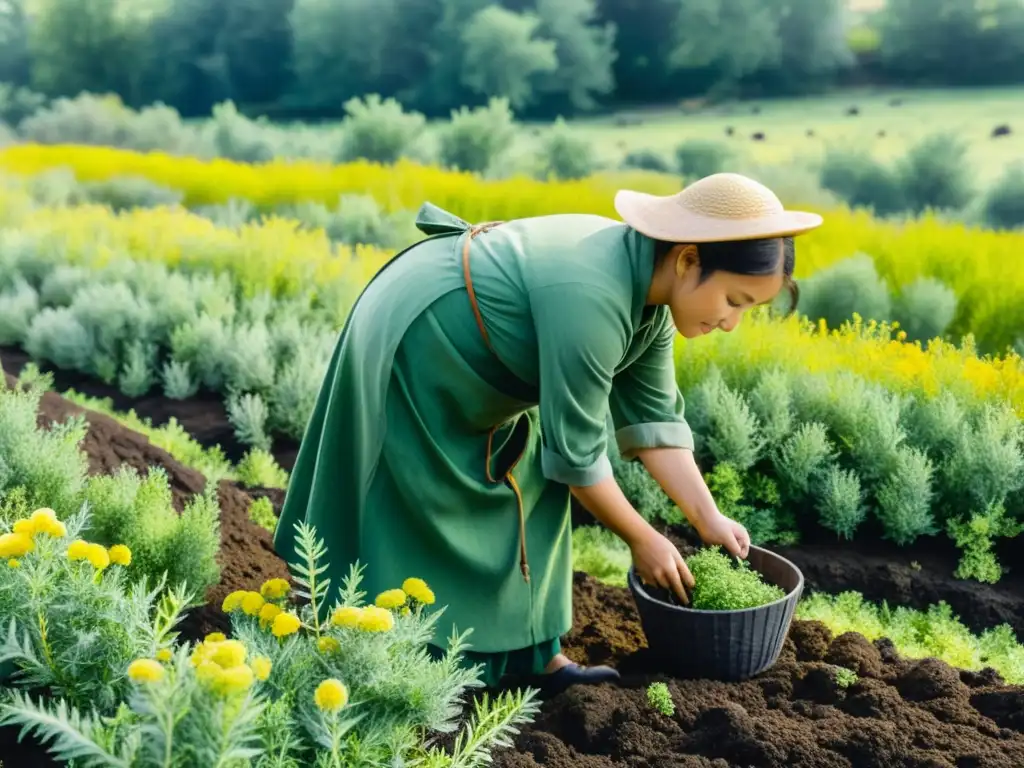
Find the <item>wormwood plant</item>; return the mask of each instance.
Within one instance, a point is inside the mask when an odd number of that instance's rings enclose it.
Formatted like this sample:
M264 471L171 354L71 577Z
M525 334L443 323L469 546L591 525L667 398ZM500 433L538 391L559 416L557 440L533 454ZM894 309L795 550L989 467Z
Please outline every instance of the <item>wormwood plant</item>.
M465 693L480 686L478 667L465 667L461 659L470 630L451 636L446 654L439 660L432 659L426 647L444 610L426 611L435 601L435 595L421 579L408 578L403 585L379 594L371 605L359 589L363 568L354 564L334 605L325 611L329 580L324 578L326 550L312 527L297 524L297 562L290 564L299 591L293 595L286 580L271 580L257 592L238 592L227 595L222 608L231 614L233 634L248 647L270 659L274 670L265 684L270 697L292 713L294 738L276 745L273 764L311 764L358 768L420 760L431 768L475 766L486 762L492 747L508 745L510 735L536 712L533 691L509 693L494 700L479 699L473 721L456 738L450 752L429 742L435 735L454 733L462 712L461 700ZM318 687L324 679L343 681L351 717L324 720L314 712ZM264 739L272 739L270 721L264 721Z
M691 607L700 610L737 610L761 606L783 598L786 594L781 588L764 582L759 573L751 569L747 561L735 559L723 553L719 546L703 548L685 560L696 585L692 591Z
M131 549L120 544L107 548L81 538L90 517L86 506L65 522L59 522L52 509L41 508L14 522L10 530L0 536L0 616L5 617L0 653L0 669L6 665L12 674L5 684L31 689L44 689L73 706L93 706L108 712L128 691L127 664L137 656L154 654L175 639L174 627L193 597L182 588L166 591L162 580L150 588L144 579L135 578Z
M532 690L476 700L472 717L447 748L428 742L433 735L454 733L461 715L460 697L478 684L478 668L462 668L460 656L466 634L453 636L447 655L435 662L424 649L440 612L424 612L436 600L426 583L414 578L363 606L358 586L361 569L354 565L340 600L324 622L318 616L330 583L322 579L324 548L312 528L299 525L299 562L294 565L297 596L286 579L270 579L256 591L231 593L221 606L232 615L234 638L213 632L197 645L171 643L171 634L150 632L134 650L139 654L109 661L115 679L127 679L127 696L114 708L83 710L64 699L46 702L18 692L0 707L0 725L18 725L37 734L59 760L76 760L76 765L130 768L190 768L194 766L368 768L384 765L416 765L425 768L475 768L489 762L491 748L510 745L510 736L538 711Z

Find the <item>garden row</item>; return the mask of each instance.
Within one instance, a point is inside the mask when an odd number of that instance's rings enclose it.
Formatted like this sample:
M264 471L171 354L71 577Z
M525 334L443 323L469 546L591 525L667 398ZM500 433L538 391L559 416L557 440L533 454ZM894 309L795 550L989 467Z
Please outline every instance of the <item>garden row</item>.
M626 686L570 691L540 708L530 692L512 692L470 703L474 727L451 738L430 728L458 726L474 675L418 653L440 599L414 578L365 606L355 578L345 588L340 605L319 626L312 615L324 585L316 583L317 562L330 555L316 548L314 532L306 531L303 556L288 570L269 551L269 536L246 520L251 497L226 481L220 483L220 578L207 595L210 603L180 620L196 591L183 587L158 594L136 584L143 574L138 553L99 535L87 510L62 519L26 504L4 508L5 527L15 528L1 543L19 562L0 568L0 608L19 623L0 650L29 673L7 690L0 708L0 745L11 764L47 765L41 754L9 742L21 724L60 754L93 765L246 765L376 765L398 756L433 766L479 766L482 753L507 742L522 728L513 748L493 755L496 767L553 764L576 768L596 758L614 766L667 757L702 768L737 763L773 766L924 764L943 767L976 758L996 768L1024 760L1024 741L1016 714L1021 694L990 669L958 671L933 660L902 660L889 641L842 633L844 621L861 623L873 613L854 597L836 604L811 597L806 614L829 622L797 621L778 665L755 681L725 685L665 678L644 656L644 638L627 591L599 585L578 573L574 590L575 624L563 647L578 662L616 664L626 677ZM909 616L897 636L913 657L929 651L969 668L997 665L1007 680L1018 676L1021 650L999 632L973 639L941 611ZM122 461L155 473L178 507L205 482L159 450L100 415L91 414L79 458L95 474ZM38 407L42 421L63 423L75 408L44 389L49 381L25 366L24 391L0 391L0 404L16 403L29 415ZM33 421L11 442L24 446L47 436ZM30 534L34 546L24 554L11 549ZM982 656L951 655L958 642ZM862 629L875 635L878 621Z
M890 328L857 323L833 332L795 319L781 322L761 318L735 332L678 344L678 371L690 418L700 439L697 448L722 509L745 522L758 543L792 543L821 529L849 539L860 533L908 545L935 533L951 537L964 552L958 575L994 582L1001 577L992 542L1016 534L1022 516L1024 367L1019 357L979 358L968 344L909 344ZM183 210L137 210L114 215L106 208L37 208L14 190L0 242L0 345L22 348L38 362L116 386L121 394L138 399L156 392L180 402L217 392L238 442L265 452L300 439L339 330L361 285L387 253L332 244L321 230L301 230L284 218L228 230ZM657 488L633 491L648 515L677 514ZM644 470L620 464L618 472L625 485L651 484ZM996 236L973 234L977 242L1002 243Z
M403 161L391 167L362 162L342 165L278 161L255 165L95 147L19 145L0 152L0 169L26 178L39 198L59 204L92 198L118 208L179 202L251 241L264 236L256 216L270 214L287 217L295 228L326 232L345 245L374 243L390 251L413 241L415 209L426 199L472 222L564 212L585 212L614 217L613 196L619 184L663 195L676 191L677 184L660 176L643 176L546 183L519 177L494 181ZM879 322L897 320L922 341L940 333L956 341L970 333L982 351L1001 354L1015 344L1024 344L1024 276L1008 267L1024 241L1024 234L973 229L928 214L911 222L887 222L862 211L824 210L827 225L800 240L797 275L801 280L851 258L855 264L809 286L804 309L814 321L824 317L834 326L854 312ZM81 250L83 228L103 227L114 245L130 251L139 249L138 227L149 226L167 234L168 214L140 212L116 221L104 220L102 211L91 210L77 214L42 212L30 217L36 228L73 237ZM305 269L332 256L331 242L314 243L316 236L303 244L312 253L298 259ZM195 234L202 226L179 214L170 214L175 225ZM212 234L228 250L228 232ZM91 185L87 193L77 192L74 183ZM273 231L283 238L282 224L272 222ZM182 246L180 237L171 240L174 253ZM153 238L141 241L164 252ZM806 205L806 201L791 200L790 205Z
M80 411L68 401L46 392L50 378L28 368L26 375L0 389L0 460L4 464L0 521L0 726L0 752L11 765L44 765L41 751L12 743L21 726L58 758L95 766L278 765L366 766L418 758L433 766L473 766L537 710L531 689L478 702L468 730L450 737L464 722L464 696L478 685L478 670L458 663L472 631L452 637L446 658L434 662L423 647L443 613L428 585L413 577L376 602L358 588L365 565L357 564L330 600L322 569L328 556L314 530L303 529L299 558L287 567L270 553L270 535L249 522L253 498L228 481L210 482L109 418Z

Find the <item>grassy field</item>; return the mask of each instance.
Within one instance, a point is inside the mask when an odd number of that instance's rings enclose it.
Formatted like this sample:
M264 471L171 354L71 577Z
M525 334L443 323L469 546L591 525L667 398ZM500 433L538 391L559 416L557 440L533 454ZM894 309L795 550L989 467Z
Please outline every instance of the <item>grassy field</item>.
M737 164L806 164L818 161L829 144L867 148L881 160L897 158L918 140L935 130L949 131L963 138L969 144L969 157L977 169L977 182L987 184L1000 174L1007 163L1024 158L1024 124L1019 106L1024 102L1024 87L995 89L878 91L851 91L811 98L741 102L703 107L658 108L570 122L579 134L593 141L601 155L614 162L632 151L648 148L669 154L685 139L711 139L725 141L736 150ZM994 140L990 135L994 126L1009 123L1014 133ZM751 135L759 131L765 133L765 141L753 141ZM859 115L847 115L848 107L859 107ZM734 136L726 136L727 126L734 127Z

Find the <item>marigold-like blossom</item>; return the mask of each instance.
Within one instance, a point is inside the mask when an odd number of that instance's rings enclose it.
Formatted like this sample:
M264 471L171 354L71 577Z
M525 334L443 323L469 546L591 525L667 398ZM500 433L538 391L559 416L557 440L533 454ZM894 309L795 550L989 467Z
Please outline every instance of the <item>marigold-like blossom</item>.
M33 551L35 547L34 542L31 537L22 533L6 533L0 536L0 557L19 557Z
M13 568L20 568L20 561L14 558L10 558L7 562L8 567Z
M89 543L82 539L77 539L69 545L67 552L67 557L71 560L83 560L87 558L87 554L89 550Z
M259 618L260 626L264 628L272 623L277 616L283 612L280 607L272 603L266 603L261 609L259 613Z
M162 648L157 651L155 655L156 659L161 662L167 662L171 661L173 657L173 653L170 649L166 648Z
M374 632L383 632L392 629L394 625L394 619L393 615L390 611L374 606L367 606L363 610L359 623L359 628L365 631Z
M101 545L93 543L87 545L85 557L96 570L103 570L109 566L110 562L110 557L106 549Z
M331 621L335 626L353 628L359 625L363 612L361 608L353 606L344 606L339 608L333 613Z
M49 508L39 508L33 512L29 519L30 524L34 527L35 534L42 533L57 538L67 535L66 526L58 520L54 511Z
M261 586L260 591L261 596L268 600L277 600L285 597L290 592L290 584L286 579L280 578L266 580Z
M293 634L301 627L301 621L295 614L289 613L281 613L274 618L271 630L275 637L282 637Z
M252 686L255 678L254 671L248 666L243 664L221 669L216 679L215 688L219 693L228 694L243 692Z
M227 639L223 632L211 632L206 635L203 642L211 644L225 641Z
M347 688L341 681L334 678L329 678L321 682L316 689L314 695L315 704L320 710L331 713L338 711L346 705L349 696Z
M224 668L236 667L245 663L247 652L246 647L238 640L229 639L212 644L208 658L215 663Z
M137 659L130 664L127 670L127 674L131 680L137 683L151 683L161 681L165 675L165 669L160 663L152 659Z
M243 590L236 590L226 596L222 603L222 611L225 613L230 613L239 608L247 592Z
M111 547L108 551L109 558L111 563L125 567L130 566L132 559L132 554L130 550L126 545L120 544Z
M378 595L375 600L375 606L385 609L396 609L406 604L407 594L402 589L392 589L383 592Z
M270 659L264 656L257 656L252 662L250 666L257 680L264 681L268 679L272 669L272 663Z
M403 591L407 594L414 600L420 603L427 605L433 604L436 598L433 592L424 580L415 577L404 580L402 587Z
M264 598L258 592L250 591L245 594L241 602L242 609L247 615L256 616L265 604Z

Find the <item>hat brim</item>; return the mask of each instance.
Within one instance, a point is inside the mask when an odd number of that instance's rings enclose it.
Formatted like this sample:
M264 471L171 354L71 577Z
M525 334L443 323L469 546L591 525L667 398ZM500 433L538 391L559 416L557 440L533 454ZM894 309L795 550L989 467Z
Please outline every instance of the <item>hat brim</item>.
M823 219L820 215L808 212L788 210L765 216L749 218L712 217L681 209L673 197L663 197L630 190L620 190L615 196L614 207L624 222L639 232L654 239L670 242L690 243L736 241L801 235L822 225Z

